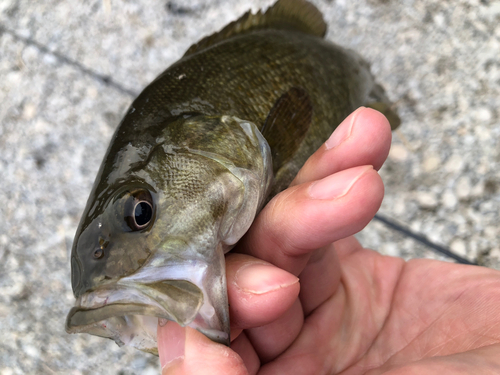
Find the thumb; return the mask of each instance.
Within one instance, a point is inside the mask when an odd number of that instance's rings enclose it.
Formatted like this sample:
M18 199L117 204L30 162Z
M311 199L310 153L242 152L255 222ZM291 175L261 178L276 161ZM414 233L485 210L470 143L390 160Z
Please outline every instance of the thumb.
M189 327L182 327L173 321L169 321L164 326L158 325L157 333L158 349L162 371L162 375L199 374L199 375L212 374L225 374L248 375L243 361L239 355L229 348L221 344L213 342L204 335L196 330Z

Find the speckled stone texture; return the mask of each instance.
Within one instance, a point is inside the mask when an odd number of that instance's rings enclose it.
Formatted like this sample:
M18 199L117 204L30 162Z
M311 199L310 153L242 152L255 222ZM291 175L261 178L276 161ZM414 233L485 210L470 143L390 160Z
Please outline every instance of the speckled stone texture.
M112 341L86 335L67 335L64 330L65 317L74 300L70 284L69 253L74 233L100 163L113 131L133 98L127 91L137 92L178 58L192 43L222 27L248 9L248 1L196 0L187 2L90 0L85 2L59 1L1 0L0 8L0 208L0 374L159 374L158 358L135 350L118 348ZM500 132L500 3L496 1L457 0L452 3L434 0L352 0L314 1L323 12L329 25L328 39L357 50L371 62L373 72L396 103L404 123L394 135L391 155L381 172L386 184L386 197L381 209L384 215L473 261L500 269L499 219L500 205L500 150L498 143ZM363 244L387 254L405 257L438 257L427 248L377 222L373 222L358 236ZM251 4L253 11L268 5L273 1L256 1Z

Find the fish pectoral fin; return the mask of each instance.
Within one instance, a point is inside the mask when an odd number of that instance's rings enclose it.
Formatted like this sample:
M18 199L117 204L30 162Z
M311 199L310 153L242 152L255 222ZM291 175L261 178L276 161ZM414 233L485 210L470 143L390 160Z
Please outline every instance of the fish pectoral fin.
M279 0L264 13L260 9L256 14L252 14L250 10L237 20L232 22L218 32L204 38L189 48L183 56L187 56L209 47L234 36L244 34L255 30L264 29L281 29L298 31L320 37L322 37L326 34L327 26L320 11L312 4L305 0Z
M309 96L305 90L299 87L292 87L278 99L270 111L262 129L262 133L270 146L273 164L273 172L276 173L281 166L293 157L306 135L312 122L313 110L312 104Z
M203 294L202 290L192 283L184 280L164 280L150 284L146 284L147 288L146 293L163 306L170 316L164 316L165 319L174 320L182 326L189 324L195 317L203 303Z

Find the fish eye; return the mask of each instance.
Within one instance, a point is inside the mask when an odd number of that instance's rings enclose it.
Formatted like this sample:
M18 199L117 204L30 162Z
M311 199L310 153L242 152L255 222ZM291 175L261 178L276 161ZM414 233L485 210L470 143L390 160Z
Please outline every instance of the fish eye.
M139 227L143 227L147 225L150 221L152 217L152 207L150 203L146 201L141 201L136 204L134 211L134 216L135 224Z
M153 204L151 195L149 191L141 189L131 193L125 205L125 219L129 228L133 231L138 231L147 228L153 219Z

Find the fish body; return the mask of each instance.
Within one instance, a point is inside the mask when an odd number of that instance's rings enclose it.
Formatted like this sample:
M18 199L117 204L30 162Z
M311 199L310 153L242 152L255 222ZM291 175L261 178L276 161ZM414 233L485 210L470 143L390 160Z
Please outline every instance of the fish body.
M226 290L224 256L244 234L265 202L287 186L307 159L329 136L338 124L357 107L375 103L397 120L381 87L374 82L367 63L358 54L323 40L327 27L319 11L305 0L280 0L265 13L248 13L219 32L192 46L183 57L160 75L136 98L114 134L98 174L74 241L71 258L73 292L77 300L67 319L66 330L71 333L84 332L114 339L120 345L130 345L156 354L156 324L159 317L196 328L215 341L229 344L229 319Z

